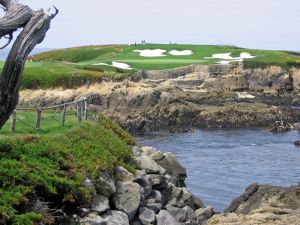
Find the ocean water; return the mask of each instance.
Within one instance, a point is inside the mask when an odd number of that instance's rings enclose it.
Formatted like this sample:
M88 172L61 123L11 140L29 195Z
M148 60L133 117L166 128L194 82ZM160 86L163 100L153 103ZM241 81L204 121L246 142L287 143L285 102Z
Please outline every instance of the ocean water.
M300 148L294 146L293 142L300 139L300 134L296 131L275 134L261 129L209 129L207 130L200 130L190 133L178 134L166 132L152 132L144 134L140 134L136 136L138 143L143 146L152 146L164 152L171 152L176 156L183 166L187 168L188 177L186 181L187 186L194 194L202 199L207 206L212 206L218 211L223 211L235 197L237 197L243 193L246 187L253 183L287 186L300 183Z
M0 50L0 61L1 61L5 60L8 54L10 49L2 49L4 50ZM51 50L53 49L47 48L37 48L32 51L31 55L36 54L47 51Z

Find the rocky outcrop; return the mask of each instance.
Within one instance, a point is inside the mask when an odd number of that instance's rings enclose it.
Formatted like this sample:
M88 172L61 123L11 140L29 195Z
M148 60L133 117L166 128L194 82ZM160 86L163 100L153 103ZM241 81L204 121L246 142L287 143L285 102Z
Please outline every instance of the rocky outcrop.
M200 224L213 216L213 211L209 208L205 209L202 201L194 196L185 188L184 180L186 176L186 171L171 153L162 153L151 147L145 147L141 148L133 147L134 160L138 169L133 174L123 167L117 165L112 174L104 173L100 175L98 179L87 185L96 187L91 207L83 209L84 212L79 220L79 224L96 225L100 225L104 224L111 225L133 225L137 224L148 225L154 224L159 225L174 224L182 225L195 224ZM113 185L116 190L112 193L105 191L112 190ZM101 194L107 193L108 198Z
M196 128L219 127L267 127L280 120L290 123L300 121L300 111L295 108L289 108L281 106L300 106L300 98L297 94L299 88L294 88L300 77L299 69L283 69L279 67L270 67L263 69L244 69L240 66L226 65L199 65L174 70L141 72L144 78L137 82L124 81L120 83L114 82L106 82L76 89L68 90L26 90L20 93L20 106L25 107L47 106L72 101L83 96L87 97L90 111L101 112L117 121L124 128L131 132L157 130L186 131Z
M240 224L247 225L257 224L266 225L296 225L300 223L300 185L286 188L263 185L253 184L246 189L245 193L233 201L223 214L215 215L208 221L207 225L236 225Z

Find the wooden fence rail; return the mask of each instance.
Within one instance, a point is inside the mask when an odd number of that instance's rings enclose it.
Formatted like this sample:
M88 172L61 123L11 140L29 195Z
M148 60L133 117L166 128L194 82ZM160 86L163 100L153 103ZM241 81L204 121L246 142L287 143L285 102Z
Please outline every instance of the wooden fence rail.
M17 115L17 110L25 111L32 110L36 110L36 122L34 126L32 126L28 124L28 126L32 127L38 131L41 127L41 122L43 119L50 118L54 118L55 115L53 115L42 117L42 115L43 111L50 110L62 110L62 116L61 121L55 120L60 123L63 127L65 125L67 114L67 108L73 105L76 109L76 115L78 119L79 122L83 120L87 120L88 110L87 98L80 98L79 100L71 102L53 106L45 107L38 107L34 109L27 109L29 108L23 109L18 109L14 111L12 116L11 131L15 131L18 118Z

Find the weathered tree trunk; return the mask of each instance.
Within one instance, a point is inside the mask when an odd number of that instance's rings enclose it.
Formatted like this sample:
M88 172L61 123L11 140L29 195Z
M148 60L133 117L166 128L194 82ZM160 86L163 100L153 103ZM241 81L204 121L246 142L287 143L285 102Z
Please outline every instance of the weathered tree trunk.
M0 0L0 4L6 9L6 15L2 18L0 18L0 39L5 37L8 39L8 43L12 41L13 32L20 28L23 28L12 47L6 61L0 78L0 129L1 129L12 113L17 105L19 97L19 91L20 81L26 59L35 46L43 41L48 30L49 29L51 20L55 17L58 12L57 8L55 14L49 15L42 10L38 11L33 11L27 6L18 3L14 0Z

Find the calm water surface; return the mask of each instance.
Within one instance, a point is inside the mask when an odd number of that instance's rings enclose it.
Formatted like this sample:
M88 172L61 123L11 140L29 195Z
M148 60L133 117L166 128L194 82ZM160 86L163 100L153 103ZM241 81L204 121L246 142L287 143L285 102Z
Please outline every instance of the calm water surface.
M213 206L216 210L221 211L236 197L243 193L244 189L254 182L262 184L268 184L286 186L296 184L300 182L300 148L295 147L293 142L300 139L300 134L295 131L284 133L274 134L261 129L210 129L208 130L201 130L191 133L177 134L165 132L152 132L136 136L138 143L144 146L152 146L164 152L172 152L187 169L188 174L187 185L190 190L204 201L207 206Z

